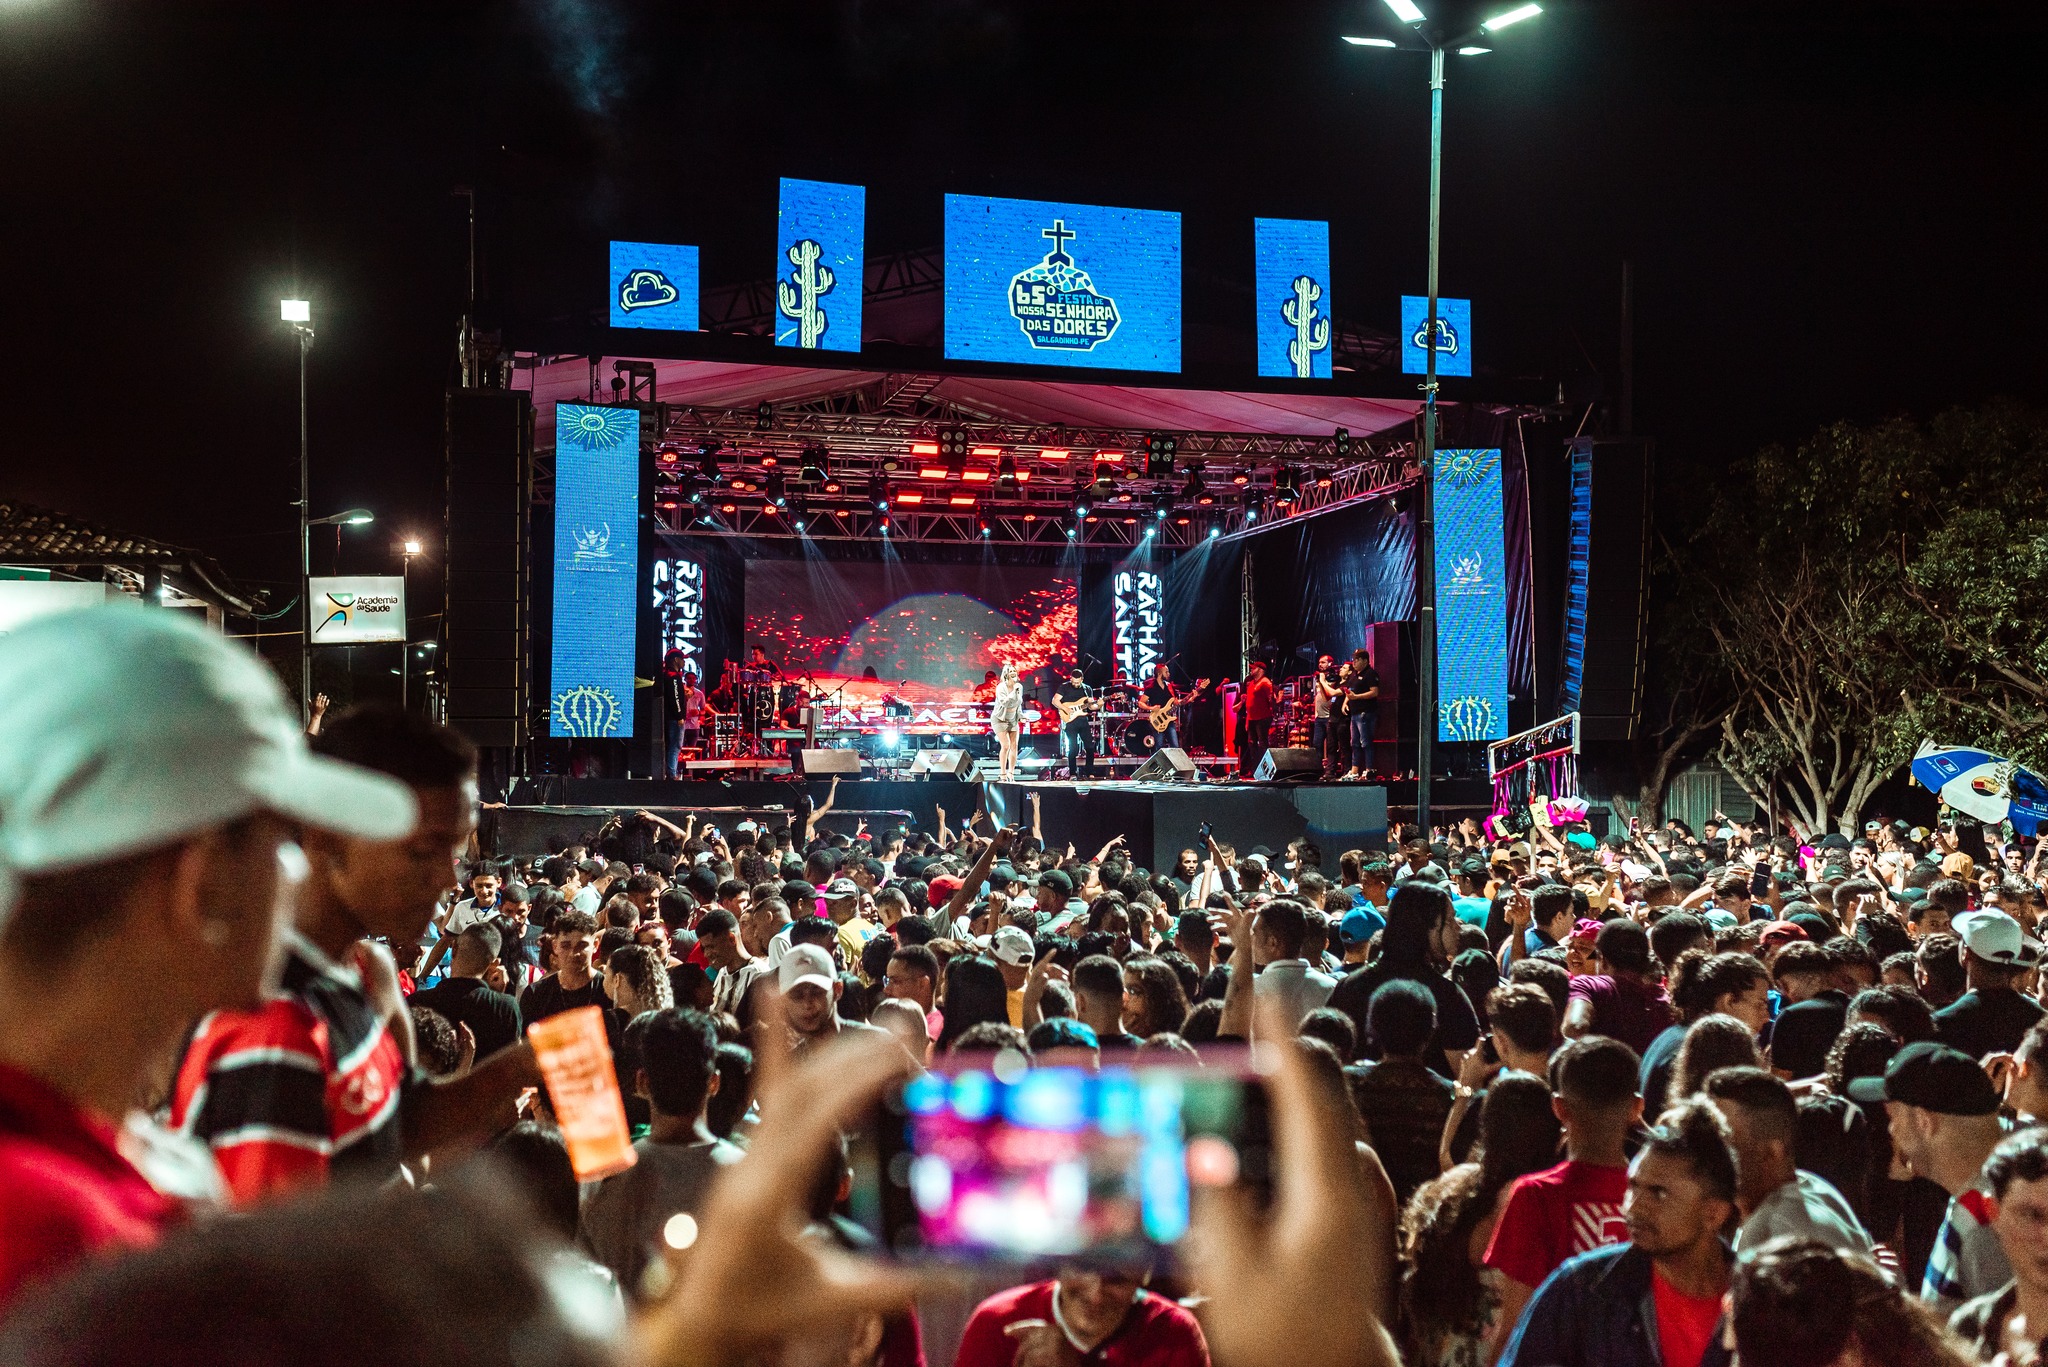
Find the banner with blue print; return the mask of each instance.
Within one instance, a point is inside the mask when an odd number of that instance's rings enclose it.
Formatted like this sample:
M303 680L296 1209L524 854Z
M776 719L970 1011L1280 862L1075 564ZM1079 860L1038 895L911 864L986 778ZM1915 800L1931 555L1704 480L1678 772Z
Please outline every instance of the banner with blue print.
M780 183L777 244L775 341L778 346L845 351L861 349L865 187L783 178Z
M1471 301L1440 297L1437 301L1436 351L1438 376L1470 376L1472 372L1471 335ZM1402 296L1402 374L1427 374L1428 300L1426 296Z
M948 359L1173 372L1181 369L1181 215L1173 212L948 195L945 207L945 354Z
M633 678L637 621L640 412L635 408L558 404L555 411L555 523L549 735L561 737L628 737L633 730Z
M699 330L699 250L697 246L611 241L609 256L609 323L612 328Z
M1258 372L1259 376L1326 379L1332 378L1332 310L1330 286L1329 226L1327 222L1256 218L1255 223L1255 279Z
M1439 740L1448 742L1504 739L1507 733L1508 686L1504 508L1500 449L1454 449L1435 452L1434 471Z

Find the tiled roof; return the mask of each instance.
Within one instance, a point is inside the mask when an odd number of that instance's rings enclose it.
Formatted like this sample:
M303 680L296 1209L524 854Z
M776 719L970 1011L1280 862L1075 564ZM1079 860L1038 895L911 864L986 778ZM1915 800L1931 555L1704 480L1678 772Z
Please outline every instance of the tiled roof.
M255 610L251 599L209 557L187 548L146 538L121 534L65 514L27 504L0 502L0 564L43 565L119 565L140 571L157 568L168 571L181 589L244 613Z

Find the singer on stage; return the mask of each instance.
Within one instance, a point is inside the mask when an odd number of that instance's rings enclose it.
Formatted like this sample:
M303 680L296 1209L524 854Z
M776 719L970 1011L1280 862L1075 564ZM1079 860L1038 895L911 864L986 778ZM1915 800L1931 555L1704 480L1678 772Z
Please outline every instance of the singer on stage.
M999 759L999 780L1007 782L1013 778L1019 747L1022 713L1022 686L1014 663L1004 662L994 688L991 730L997 742Z

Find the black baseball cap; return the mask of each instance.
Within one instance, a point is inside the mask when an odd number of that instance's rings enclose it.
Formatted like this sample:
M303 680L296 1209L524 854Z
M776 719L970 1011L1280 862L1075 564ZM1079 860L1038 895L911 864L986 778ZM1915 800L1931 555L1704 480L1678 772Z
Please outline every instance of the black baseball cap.
M1940 1114L1977 1117L1997 1112L2001 1099L1998 1090L1975 1060L1958 1050L1931 1040L1908 1045L1892 1058L1881 1078L1864 1077L1849 1081L1846 1091L1851 1099L1866 1106L1893 1100Z

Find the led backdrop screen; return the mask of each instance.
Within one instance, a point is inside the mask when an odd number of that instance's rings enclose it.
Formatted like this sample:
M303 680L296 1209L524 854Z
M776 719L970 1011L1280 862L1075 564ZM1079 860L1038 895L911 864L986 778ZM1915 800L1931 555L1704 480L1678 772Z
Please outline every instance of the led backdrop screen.
M1077 581L1051 568L754 560L745 567L746 649L761 644L787 675L809 676L831 700L828 721L873 729L883 724L889 698L909 706L902 730L985 729L991 696L984 676L1008 661L1025 675L1077 653Z
M945 355L951 359L1173 372L1180 371L1181 309L1180 215L1170 212L948 195L945 204Z
M778 346L857 352L861 348L865 187L783 178L780 183L777 248L775 341Z
M1434 465L1439 737L1443 741L1495 740L1506 737L1508 694L1506 584L1501 450L1495 449L1456 449L1436 451Z
M1327 379L1332 378L1332 344L1328 222L1260 218L1255 221L1255 281L1258 372L1261 376Z
M638 560L639 411L632 408L561 404L556 407L556 475L549 734L568 737L624 737L632 735Z
M609 322L611 327L674 330L698 330L699 326L699 249L694 246L613 241L609 249Z
M1439 297L1437 303L1436 351L1438 376L1468 376L1472 374L1471 331L1471 304L1469 300ZM1404 374L1427 374L1428 300L1426 296L1404 296L1402 300L1402 368Z

